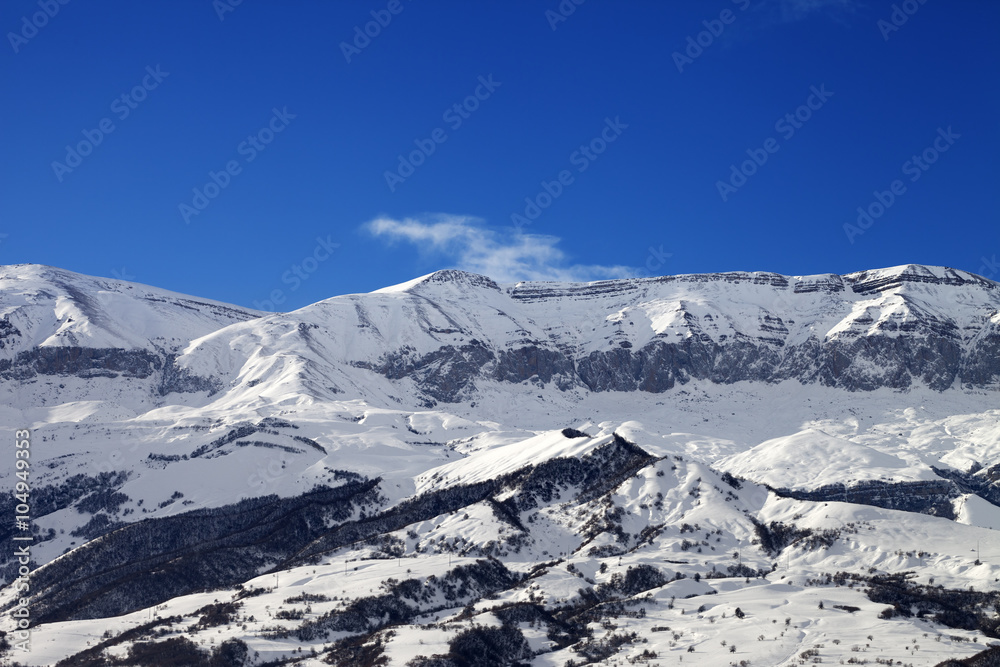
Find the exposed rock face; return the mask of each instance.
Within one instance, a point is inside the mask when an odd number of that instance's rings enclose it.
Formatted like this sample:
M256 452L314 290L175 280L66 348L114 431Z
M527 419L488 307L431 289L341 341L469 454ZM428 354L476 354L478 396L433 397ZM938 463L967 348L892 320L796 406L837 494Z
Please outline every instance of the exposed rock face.
M174 365L175 354L156 353L141 349L93 348L74 346L40 347L20 352L14 359L0 359L0 380L30 380L38 376L73 376L81 378L95 378L100 377L112 379L121 377L144 379L152 377L158 378L157 391L161 396L173 392L202 392L214 393L221 387L217 379L200 377Z
M592 353L578 363L579 378L593 391L631 391L662 392L693 379L706 379L719 383L729 383L747 380L770 381L780 361L779 355L768 346L755 346L748 341L738 340L726 345L689 338L679 343L668 343L657 340L636 351L624 348Z
M574 377L575 371L572 360L559 351L533 344L519 348L501 350L496 357L492 377L499 381L516 383L536 377L543 383L555 381L561 389L569 388L573 383L567 379Z
M22 334L9 320L6 316L2 319L0 319L0 350L6 348L20 338Z
M192 393L204 391L211 395L221 389L221 383L217 378L197 376L186 369L180 368L174 363L176 355L168 353L164 361L163 370L157 391L161 397L173 392L184 393Z
M959 375L961 382L974 386L985 386L991 384L995 384L1000 376L1000 326L994 321L985 327L967 352L961 358Z
M832 275L791 278L774 274L737 273L682 276L576 284L523 283L504 288L510 300L550 334L549 339L533 339L518 347L492 342L485 331L466 331L475 346L448 345L421 355L414 350L391 353L374 370L392 379L411 377L426 394L441 401L459 401L480 377L515 383L529 379L567 389L576 386L593 391L628 391L663 392L696 378L717 383L797 381L866 392L880 388L905 389L916 384L942 391L959 383L976 387L995 387L1000 379L1000 295L996 283L959 271L910 266L841 276ZM668 326L643 333L628 317L648 318L646 311L669 305L673 320ZM550 314L571 308L593 310L585 324L572 330ZM427 293L435 283L477 284L467 274L452 271L435 274L420 287ZM590 331L603 326L605 346L597 349ZM961 315L949 309L950 300L964 303ZM971 317L967 306L978 300ZM739 302L743 293L753 302ZM672 298L678 290L687 298ZM610 307L621 311L609 316Z
M970 355L966 360L958 340L942 337L897 337L869 336L852 342L808 340L799 345L787 348L764 341L744 339L722 344L690 338L680 343L653 342L638 350L618 349L591 353L577 362L578 377L592 391L634 391L661 392L693 379L705 379L724 384L742 381L773 382L790 379L853 390L873 390L880 387L905 388L918 381L936 390L944 390L951 386L965 365L974 370L961 379L967 383L984 384L997 376L1000 366L996 357L989 359Z
M91 330L115 331L123 326L118 314L94 295L111 288L103 282L91 288L84 276L75 281L62 272L43 297L59 304L68 299L77 309L70 318L57 308L58 321L46 325L54 332L45 343L32 345L39 323L23 306L0 314L0 378L25 381L40 375L150 379L150 393L215 392L244 383L238 370L257 353L272 359L298 359L300 369L319 369L313 382L327 387L340 369L359 369L349 383L363 390L373 382L371 372L395 383L408 379L417 390L417 403L472 401L481 382L549 384L560 390L665 392L696 379L717 383L797 381L856 391L924 386L941 391L957 385L994 389L1000 386L1000 291L996 282L952 269L912 265L845 275L791 277L770 273L723 273L581 283L522 283L500 286L487 277L450 269L380 292L333 298L291 313L253 320L250 314L184 298L141 297L142 308L154 308L164 333L137 343L132 349L83 342ZM185 349L192 338L163 339L173 319L197 318L190 330L202 337L216 322L216 344ZM268 380L254 371L252 385Z
M0 378L23 380L40 375L74 375L80 377L107 377L112 378L120 376L146 378L163 368L163 358L145 350L132 350L109 348L91 348L74 346L56 347L38 347L18 353L14 359L0 359Z
M374 365L359 363L358 367L367 368L381 374L390 379L412 378L433 399L445 402L455 402L461 400L464 390L472 384L473 379L479 375L483 366L494 358L493 353L476 340L471 343L460 347L444 346L429 354L418 356L406 348L384 355L381 363Z
M263 313L128 282L92 277L42 265L0 266L0 381L64 387L61 382L37 382L43 378L79 378L87 381L128 379L130 388L149 397L174 392L213 391L221 386L218 381L174 366L176 355L192 340L233 324L254 319ZM32 401L69 400L66 395L37 395L33 396Z

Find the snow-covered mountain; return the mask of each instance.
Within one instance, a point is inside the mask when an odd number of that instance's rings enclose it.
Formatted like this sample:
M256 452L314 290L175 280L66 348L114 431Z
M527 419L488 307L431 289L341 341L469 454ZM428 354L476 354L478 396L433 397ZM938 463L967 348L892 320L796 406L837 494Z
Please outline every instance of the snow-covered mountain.
M117 380L102 387L116 387L119 395L126 396L136 385L160 395L173 392L198 391L213 388L196 380L191 381L175 371L172 359L192 340L226 326L262 315L256 311L126 282L91 277L39 265L0 266L0 375L8 392L16 385L19 391L40 392L31 401L49 402L45 388L31 386L54 377L73 376L83 379L104 378ZM54 393L51 400L64 401L64 392Z
M333 297L290 313L269 314L120 281L87 277L46 266L0 267L0 415L9 437L25 427L31 434L31 652L8 649L7 659L33 665L166 664L144 656L177 653L179 664L379 664L421 667L473 664L675 664L801 664L818 658L928 665L981 650L987 638L1000 636L995 606L1000 599L1000 338L1000 285L960 270L912 265L849 274L790 277L767 273L728 273L595 282L498 284L485 276L446 270L371 293ZM1 630L13 644L18 604L16 527L0 528L4 550ZM8 517L17 503L13 470L0 481Z
M788 277L762 273L736 273L609 281L585 284L527 283L500 286L483 276L447 270L371 294L336 297L290 313L228 327L193 343L176 362L182 370L228 386L265 382L274 377L307 385L309 393L369 390L377 379L354 369L368 370L391 381L376 383L387 395L421 396L427 404L472 400L483 382L554 384L559 390L663 392L696 378L724 384L742 381L777 382L788 379L849 389L904 388L918 383L939 391L956 385L997 386L1000 380L1000 292L996 283L965 272L914 265L841 276Z

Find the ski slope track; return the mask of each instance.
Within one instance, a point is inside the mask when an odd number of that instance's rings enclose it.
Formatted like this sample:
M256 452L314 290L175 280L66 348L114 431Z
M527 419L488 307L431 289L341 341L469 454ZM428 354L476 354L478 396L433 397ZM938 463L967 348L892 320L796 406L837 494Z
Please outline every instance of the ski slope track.
M579 283L497 283L487 277L449 269L367 294L336 296L289 313L267 313L150 287L35 265L0 266L0 415L10 463L0 481L2 515L16 515L15 430L30 431L30 538L10 520L0 526L0 665L252 665L456 667L467 665L803 665L807 664L1000 665L1000 284L964 271L921 265L809 276L738 272ZM19 578L17 550L30 543L30 575Z

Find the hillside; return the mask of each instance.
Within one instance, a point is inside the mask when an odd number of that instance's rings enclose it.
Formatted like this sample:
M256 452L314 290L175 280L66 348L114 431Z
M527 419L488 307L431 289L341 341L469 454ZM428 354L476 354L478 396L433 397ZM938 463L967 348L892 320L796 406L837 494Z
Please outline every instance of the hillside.
M0 268L0 412L11 443L16 429L31 430L31 652L8 649L2 659L28 665L150 664L142 655L175 653L182 664L408 665L422 667L474 664L715 664L792 665L827 662L927 665L975 654L1000 637L1000 317L998 283L962 271L912 265L849 274L791 277L768 273L730 273L598 282L498 284L485 276L446 270L377 292L333 297L290 313L268 314L125 282L88 277L49 267L23 265ZM15 639L17 527L0 528L3 551L0 631ZM0 480L5 506L14 515L14 473Z

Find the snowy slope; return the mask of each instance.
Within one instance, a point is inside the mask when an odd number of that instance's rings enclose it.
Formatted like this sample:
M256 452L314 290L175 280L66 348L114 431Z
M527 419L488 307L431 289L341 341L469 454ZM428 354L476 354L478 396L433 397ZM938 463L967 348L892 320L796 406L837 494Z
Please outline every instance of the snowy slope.
M275 401L300 392L312 396L365 395L381 402L429 406L439 402L474 402L489 382L530 383L561 390L662 392L696 378L721 382L795 380L867 391L880 387L903 388L921 384L939 390L959 384L995 388L1000 380L1000 291L995 283L958 270L909 266L842 276L789 277L757 273L700 275L582 284L536 283L501 286L484 277L456 271L443 271L371 294L336 297L295 311L228 326L193 341L176 362L178 368L230 388L225 401L246 407L262 397Z
M337 296L290 313L266 314L146 287L31 265L0 269L0 412L9 442L16 427L32 430L34 628L31 653L0 656L46 666L104 642L104 660L123 659L144 641L193 640L195 652L250 647L249 664L355 665L382 656L388 665L458 665L463 642L500 642L511 664L718 664L791 665L879 658L922 666L975 653L1000 634L993 603L1000 603L1000 401L1000 291L995 283L958 270L911 265L845 275L712 274L590 283L497 284L484 276L446 270L368 294ZM0 589L0 631L11 632L15 589ZM911 596L920 618L903 605L886 617L889 584ZM969 622L963 627L934 598L937 585ZM17 564L7 556L0 574L9 585ZM8 500L17 478L0 479ZM13 554L10 528L0 538Z
M20 352L36 347L70 347L174 350L193 339L230 324L254 318L262 314L252 310L123 281L85 276L56 268L38 265L0 266L0 318L5 324L0 359L12 359Z
M907 461L903 456L890 454L815 430L810 429L789 436L773 439L717 463L718 467L734 474L772 487L794 489L813 489L837 482L855 482L866 480L920 481L940 479L918 460Z

